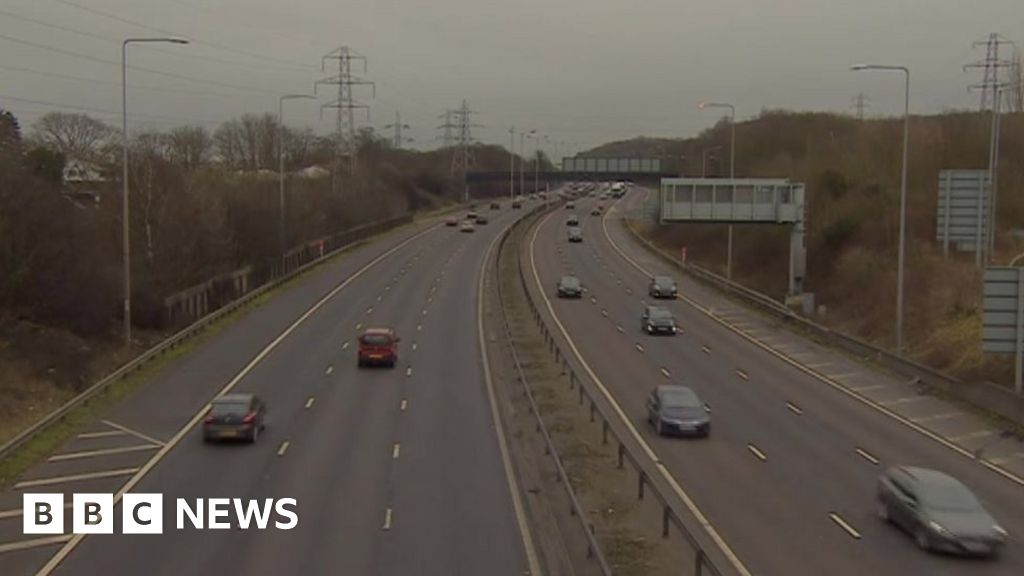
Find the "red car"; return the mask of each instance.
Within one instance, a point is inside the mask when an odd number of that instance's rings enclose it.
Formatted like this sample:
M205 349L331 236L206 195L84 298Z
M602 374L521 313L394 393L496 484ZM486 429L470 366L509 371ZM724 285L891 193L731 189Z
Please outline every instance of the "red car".
M381 365L392 367L396 365L398 358L398 352L397 345L400 340L392 328L367 328L358 339L358 367L370 365Z

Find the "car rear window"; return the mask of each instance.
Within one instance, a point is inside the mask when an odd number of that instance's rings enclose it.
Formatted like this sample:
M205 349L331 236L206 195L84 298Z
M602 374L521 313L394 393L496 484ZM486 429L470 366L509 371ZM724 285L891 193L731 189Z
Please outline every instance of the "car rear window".
M246 402L213 402L211 409L211 415L215 417L233 415L239 415L243 416L248 414L250 405Z
M699 400L693 392L687 391L680 391L672 390L663 393L662 401L664 408L691 408L700 406Z
M566 287L574 288L579 286L580 283L578 279L574 277L565 277L561 279L561 284Z
M371 346L384 346L390 344L391 339L388 335L380 334L370 334L362 336L361 341L363 344Z
M660 309L656 308L651 310L649 314L650 318L667 319L671 319L673 314L666 309Z
M658 285L662 285L667 286L673 284L673 281L670 277L655 277L654 282Z

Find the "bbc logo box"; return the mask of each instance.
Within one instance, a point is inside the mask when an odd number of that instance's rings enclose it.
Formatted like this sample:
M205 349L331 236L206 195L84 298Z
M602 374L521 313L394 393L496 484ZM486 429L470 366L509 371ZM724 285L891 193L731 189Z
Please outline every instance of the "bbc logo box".
M113 493L77 493L72 496L71 509L71 532L75 534L113 534L115 509ZM59 493L25 493L23 497L23 534L57 535L66 533L64 495ZM125 534L160 534L163 530L163 498L162 494L126 493L122 497L121 532Z

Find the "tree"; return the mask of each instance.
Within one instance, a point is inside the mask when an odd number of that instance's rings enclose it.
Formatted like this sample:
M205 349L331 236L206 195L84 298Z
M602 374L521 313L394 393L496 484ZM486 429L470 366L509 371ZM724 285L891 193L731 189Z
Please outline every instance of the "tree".
M213 150L214 142L209 133L203 127L179 127L171 131L167 136L167 147L170 161L181 167L187 172L193 172L209 161Z
M36 146L26 152L22 160L24 167L34 176L51 184L60 185L63 181L63 176L65 164L65 159L63 153L41 146Z
M0 109L0 157L11 159L15 158L21 150L22 141L22 137L19 123L17 119L11 112Z
M85 114L54 112L50 112L41 117L33 126L36 136L47 146L60 152L69 160L81 160L94 162L100 159L100 149L113 138L114 131L110 126Z

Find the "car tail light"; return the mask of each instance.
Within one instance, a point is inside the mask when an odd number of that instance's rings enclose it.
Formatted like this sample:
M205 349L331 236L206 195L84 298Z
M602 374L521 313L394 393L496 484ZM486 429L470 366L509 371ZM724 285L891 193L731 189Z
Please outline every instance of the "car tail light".
M253 423L256 417L256 412L250 412L250 413L246 415L243 419L243 423L248 424L249 424Z
M214 421L214 417L211 415L207 415L205 419L204 418L204 423L208 423L207 424L215 422Z

